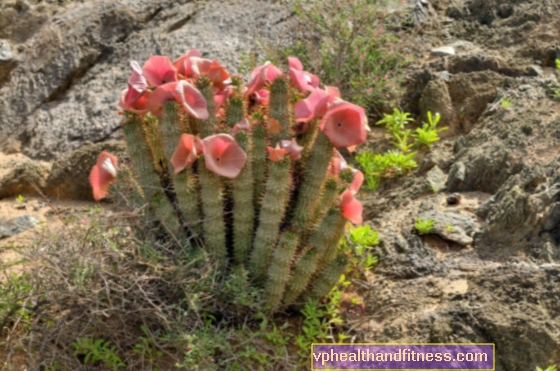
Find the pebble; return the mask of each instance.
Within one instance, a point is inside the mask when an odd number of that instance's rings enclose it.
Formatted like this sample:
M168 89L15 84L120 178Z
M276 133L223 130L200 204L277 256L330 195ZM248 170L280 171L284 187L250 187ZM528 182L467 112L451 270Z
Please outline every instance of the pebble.
M430 53L435 56L443 56L443 57L447 56L451 56L455 55L455 50L453 47L449 46L442 46L444 47L440 47L431 49Z

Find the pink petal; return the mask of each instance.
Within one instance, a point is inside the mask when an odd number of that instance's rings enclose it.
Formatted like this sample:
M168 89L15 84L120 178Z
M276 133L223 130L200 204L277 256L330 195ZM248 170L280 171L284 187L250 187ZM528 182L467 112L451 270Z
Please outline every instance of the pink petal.
M149 109L152 114L159 117L162 113L164 104L169 101L175 100L176 90L179 83L177 82L173 82L171 83L165 84L158 87L152 92L149 101Z
M334 150L334 154L331 160L330 168L331 170L331 174L334 176L338 176L338 174L348 166L347 163L341 154L336 150Z
M332 105L326 115L321 122L320 127L329 138L335 148L344 148L360 144L364 142L367 136L365 127L368 123L365 115L365 111L362 107L346 102L339 103L341 104Z
M250 131L251 127L249 122L247 118L245 118L239 122L237 124L236 123L232 129L232 136L234 136L240 131Z
M355 199L351 191L347 189L340 197L341 202L340 205L342 211L342 215L351 222L355 224L362 224L363 220L362 216L363 210L363 206L359 201Z
M131 87L139 93L143 92L147 89L148 85L146 79L142 74L142 70L139 65L137 61L131 61L131 66L133 70L132 74L128 81L129 91Z
M278 162L282 160L286 154L286 150L282 148L280 148L277 143L276 148L274 148L267 146L267 149L269 153L268 159L274 162Z
M89 178L90 185L92 186L94 199L98 201L107 196L109 192L109 186L116 180L117 164L117 158L106 152L102 152L90 173Z
M235 178L244 166L247 158L246 154L230 135L224 134L218 134L207 137L202 140L204 148L205 165L207 169L218 175L230 178Z
M266 89L260 89L254 93L255 97L255 99L259 105L267 106L269 103L270 92Z
M142 71L147 81L150 86L158 86L169 83L177 81L177 71L167 56L151 56L145 64Z
M212 81L215 86L220 86L231 81L230 79L229 81L229 75L224 67L220 65L217 61L212 61L212 62L209 68L208 75L209 79Z
M257 67L253 70L251 79L247 85L247 89L245 92L244 96L250 96L255 92L265 87L266 83L271 83L278 77L282 75L282 72L275 66L269 62L266 62L265 65Z
M191 165L196 159L197 155L194 142L195 140L194 136L189 134L182 134L180 138L179 143L172 157L171 161L174 168L175 175L179 173L187 167Z
M293 68L289 68L292 84L293 86L303 91L312 91L317 87L319 82L318 77L307 72L303 71L299 71Z
M298 145L294 137L290 140L282 140L281 143L282 148L286 149L286 154L293 160L295 161L301 159L301 154L304 148L303 146Z
M294 69L299 71L303 71L303 66L300 60L296 57L288 57L289 67L290 68L294 68Z
M359 191L364 180L364 175L361 171L356 169L351 169L354 174L354 178L352 182L349 186L349 190L354 194L355 194Z
M312 91L310 95L306 98L297 102L294 106L294 110L295 116L297 121L307 122L317 118L315 114L318 112L326 111L327 106L329 97L326 91L319 89L317 89Z
M190 77L192 74L191 64L190 57L199 57L202 55L198 50L194 49L188 52L173 62L174 67L176 68L178 73L186 77Z
M206 100L200 91L190 83L182 79L177 85L173 92L173 95L176 101L181 104L189 116L199 119L206 120L209 116Z
M340 98L340 92L338 88L337 87L329 86L325 86L325 89L329 96L333 97L334 98Z
M129 93L130 93L130 89L123 91L120 98L119 104L122 109L127 111L141 115L146 114L149 110L149 101L151 94L151 92L147 90L145 91L137 97L131 102L126 101L131 99Z
M208 76L209 71L212 64L212 61L208 59L204 59L199 57L190 57L192 73L193 77L198 78L196 77L203 76Z

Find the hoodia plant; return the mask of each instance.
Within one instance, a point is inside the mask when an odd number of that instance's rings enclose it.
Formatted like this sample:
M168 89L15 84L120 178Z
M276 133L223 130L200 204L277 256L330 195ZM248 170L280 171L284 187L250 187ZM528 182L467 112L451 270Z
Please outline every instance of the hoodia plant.
M123 127L134 178L138 185L141 201L165 229L170 237L184 248L201 249L225 275L242 268L248 271L251 283L264 290L265 304L274 310L311 298L321 298L329 292L345 269L348 260L338 249L338 242L343 234L347 221L358 224L362 223L362 205L354 197L363 180L363 173L349 167L336 149L352 149L366 140L367 121L364 108L342 100L336 87L320 86L318 77L304 70L298 58L289 58L289 72L282 71L270 63L255 68L246 86L240 77L232 76L218 62L201 58L199 51L193 50L173 62L166 56L151 56L142 67L136 62L132 62L132 74L119 102L124 115ZM108 195L110 185L117 177L117 158L103 152L89 175L96 201Z

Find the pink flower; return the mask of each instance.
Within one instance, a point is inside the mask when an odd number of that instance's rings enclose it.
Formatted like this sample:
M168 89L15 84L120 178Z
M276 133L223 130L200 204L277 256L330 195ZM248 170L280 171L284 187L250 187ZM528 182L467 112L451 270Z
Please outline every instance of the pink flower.
M158 86L163 85L169 83L178 81L177 76L177 71L167 56L151 56L148 60L144 65L142 72L147 81L150 86Z
M326 90L318 89L313 90L310 95L306 98L297 102L294 106L294 112L297 121L306 122L323 117L327 111L330 104L332 104L336 99L340 97L340 94L337 88L328 86L324 89Z
M363 212L363 206L359 201L355 199L351 191L347 189L340 197L341 202L340 205L343 216L350 221L355 224L362 224L363 220L362 214Z
M337 177L341 171L349 167L347 163L340 153L336 150L334 150L334 154L331 160L330 166L331 174ZM354 195L358 192L364 180L364 176L361 171L353 168L351 170L354 176L353 181L349 184L348 188Z
M127 102L127 96L130 100L129 94L130 88L122 92L119 103L120 107L124 110L141 115L145 114L145 113L149 112L149 103L151 92L148 90L145 91L132 102Z
M146 80L142 73L142 70L137 61L131 61L131 66L133 70L132 74L128 81L128 90L124 101L127 106L131 106L144 92L149 87Z
M267 106L269 103L270 92L266 89L260 89L254 93L255 99L258 104L263 106Z
M152 114L159 116L162 114L163 108L166 102L173 100L182 105L188 115L195 118L204 120L208 118L209 116L205 99L198 89L188 82L184 80L180 81L161 85L152 92L149 102L149 108Z
M234 125L234 126L231 131L232 136L234 136L240 131L250 131L251 127L249 122L247 118L245 118L241 120L241 121Z
M267 146L267 149L269 153L268 159L274 162L278 162L282 160L286 154L286 150L282 148L280 148L278 144L277 144L275 148L274 148Z
M197 156L197 152L195 146L195 136L188 134L182 134L180 138L178 146L173 155L171 160L174 170L176 175L189 166L196 160Z
M298 145L294 137L290 140L282 140L281 143L282 148L285 149L287 155L293 160L297 160L301 159L301 154L304 148L303 146Z
M194 49L189 51L185 54L173 62L173 66L177 69L177 72L181 75L185 77L191 77L192 75L191 62L190 57L201 57L201 53L198 50Z
M226 134L217 134L212 136L207 137L202 140L203 144L205 161L206 168L218 175L230 178L235 178L240 172L244 166L247 158L246 154L240 146L235 142L234 138Z
M335 148L342 148L351 147L363 143L366 139L366 135L367 119L363 108L351 103L341 101L332 105L320 124L320 128L329 138Z
M189 82L183 80L178 83L174 92L174 96L176 101L181 104L189 116L198 119L204 120L208 119L209 115L205 98L199 90Z
M318 87L319 83L319 78L315 75L303 70L303 66L300 60L296 57L288 57L290 75L293 86L303 91L312 91Z
M265 87L267 83L271 83L278 77L282 75L282 72L275 66L269 62L267 62L262 66L256 67L253 71L249 82L247 85L247 89L245 92L245 96L251 96L254 92L259 90Z
M107 196L109 192L109 186L115 181L117 174L117 158L106 152L102 152L90 173L89 178L90 185L92 186L94 199L98 201Z

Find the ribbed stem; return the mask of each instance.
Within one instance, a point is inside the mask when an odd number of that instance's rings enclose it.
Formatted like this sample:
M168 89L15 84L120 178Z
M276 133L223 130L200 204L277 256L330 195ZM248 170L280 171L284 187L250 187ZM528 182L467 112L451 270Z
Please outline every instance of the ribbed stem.
M339 253L334 261L326 267L314 281L310 290L303 295L304 301L311 299L312 300L318 300L326 296L338 282L341 276L346 269L348 262L348 258L343 253Z
M266 129L263 124L258 124L254 125L253 130L253 143L252 141L253 149L252 153L253 155L253 163L254 185L254 203L256 210L260 204L264 188L267 167L266 164L267 155L266 140Z
M287 285L282 302L286 305L292 305L298 297L306 288L312 275L315 271L317 266L317 249L312 246L305 250L297 262L293 272L292 277Z
M337 179L330 177L325 182L323 186L323 190L320 198L315 208L314 215L314 220L318 220L324 212L331 204L337 196L337 192L338 188Z
M190 230L193 235L202 236L202 219L199 202L199 195L197 191L197 186L196 177L191 166L174 177L175 188L175 192L177 196L178 205L185 219L186 225Z
M136 115L132 115L123 128L124 134L133 168L143 192L145 199L153 210L157 218L172 235L180 232L181 228L179 221L174 209L167 199L161 184L152 156L152 152L145 139L143 132L143 126L142 119Z
M315 142L310 152L308 161L303 172L303 180L300 186L299 193L291 225L301 232L305 231L310 221L312 220L317 200L317 193L321 188L323 182L333 153L333 147L327 136L321 130L317 135Z
M180 122L179 107L177 103L173 101L165 103L162 115L159 118L159 129L163 146L163 151L168 161L168 167L170 174L173 174L173 167L171 164L171 159L177 147L182 132L180 126Z
M229 103L227 107L226 114L226 124L230 127L232 127L239 122L245 117L245 110L243 100L240 96L234 96L229 99Z
M266 303L273 309L277 307L280 303L284 292L285 286L289 279L290 266L293 259L298 241L297 236L293 233L289 232L285 232L280 238L274 252L271 264L268 270L268 279L265 288Z
M217 126L217 121L215 113L216 106L214 100L214 93L211 82L205 78L200 78L197 82L197 86L206 100L209 117L208 120L197 120L197 124L201 139L215 134L216 124Z
M291 136L291 128L292 124L290 111L289 98L289 83L287 79L279 77L273 81L270 89L269 112L269 116L277 121L282 127L281 132L273 136L272 141L272 146L274 146L281 140L288 140Z
M223 266L227 265L226 235L225 228L225 222L223 216L223 198L221 186L221 182L219 176L206 169L204 157L200 157L198 160L199 178L202 206L204 217L203 222L204 238L206 245L214 256L219 266Z
M289 194L289 189L291 184L290 167L290 161L289 157L285 157L280 161L271 163L269 176L266 183L266 187L259 216L259 225L255 237L253 250L251 255L250 266L250 270L252 277L258 280L262 280L265 276L266 269L269 265L273 249L278 237L280 224L284 216Z
M330 264L336 257L339 251L339 246L340 240L344 233L344 228L347 223L347 219L339 213L338 219L332 231L331 236L329 240L325 245L322 256L319 257L318 267L317 270L320 271Z
M303 255L296 265L285 296L284 303L288 305L292 303L307 286L316 270L325 253L326 249L335 237L334 235L339 219L341 215L339 207L331 207L324 216L321 221L316 227L309 238L307 245L311 247L311 251Z
M245 264L249 255L253 240L255 210L253 201L254 197L253 183L254 179L253 170L253 163L250 139L249 133L241 131L236 134L235 138L237 142L247 155L247 160L245 165L238 176L232 180L233 190L233 199L234 203L233 207L234 229L234 256L237 263L241 264Z

